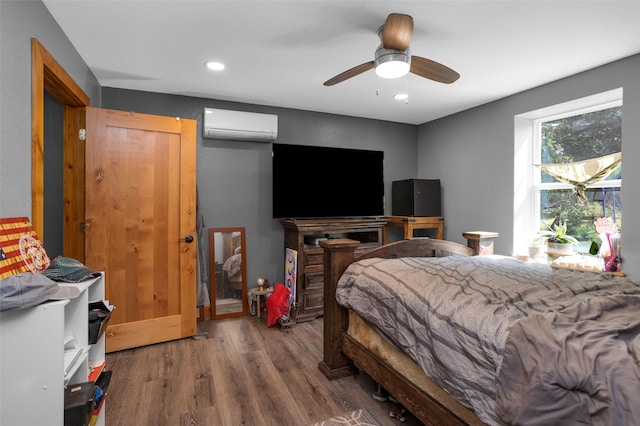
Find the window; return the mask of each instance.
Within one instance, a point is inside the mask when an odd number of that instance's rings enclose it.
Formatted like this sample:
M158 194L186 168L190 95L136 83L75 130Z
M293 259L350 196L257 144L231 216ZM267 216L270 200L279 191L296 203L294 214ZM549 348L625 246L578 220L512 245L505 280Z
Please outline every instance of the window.
M597 182L588 182L580 193L584 197L576 197L576 186L562 180L567 173L556 173L533 165L586 162L587 168L595 163L591 159L603 157L601 164L621 151L622 143L621 131L622 117L622 90L618 89L572 102L517 116L515 120L515 133L516 155L515 162L514 253L525 253L528 244L540 230L550 229L559 222L567 223L567 234L575 236L581 243L574 250L588 254L592 241L601 243L593 223L596 219L602 217L611 217L622 231L622 204L620 196L622 168L620 163L612 166L605 178ZM577 170L563 165L563 169Z

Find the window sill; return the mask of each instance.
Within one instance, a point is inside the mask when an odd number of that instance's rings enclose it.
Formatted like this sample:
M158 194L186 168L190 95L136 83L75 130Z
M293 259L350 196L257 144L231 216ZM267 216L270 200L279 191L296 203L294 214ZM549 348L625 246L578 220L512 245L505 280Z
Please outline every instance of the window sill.
M610 274L616 276L626 276L623 272L619 271L613 272L603 271L603 263L602 259L591 256L587 256L579 254L575 254L570 256L551 256L543 255L538 257L532 258L525 255L516 255L516 257L529 262L548 264L553 268L561 268L584 271L595 272L605 274Z

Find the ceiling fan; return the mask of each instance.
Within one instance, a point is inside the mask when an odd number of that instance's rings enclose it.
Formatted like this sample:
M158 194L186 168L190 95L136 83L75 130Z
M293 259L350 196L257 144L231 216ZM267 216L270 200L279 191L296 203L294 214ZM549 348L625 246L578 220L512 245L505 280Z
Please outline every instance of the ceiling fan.
M419 76L439 82L449 84L455 82L460 76L457 72L437 62L419 56L411 55L409 46L413 30L413 18L409 15L393 13L386 18L384 25L379 28L378 33L382 44L375 50L375 60L361 64L339 74L325 82L324 86L332 86L375 68L377 74L384 78L395 78L403 76L410 72Z

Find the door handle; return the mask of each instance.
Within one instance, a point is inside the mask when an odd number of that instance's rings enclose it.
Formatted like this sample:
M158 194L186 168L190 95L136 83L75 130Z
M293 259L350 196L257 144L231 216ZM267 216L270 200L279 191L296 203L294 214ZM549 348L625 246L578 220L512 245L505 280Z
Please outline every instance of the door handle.
M181 238L178 240L181 242L183 241L187 243L192 243L194 239L193 236L189 235L185 236L187 237Z

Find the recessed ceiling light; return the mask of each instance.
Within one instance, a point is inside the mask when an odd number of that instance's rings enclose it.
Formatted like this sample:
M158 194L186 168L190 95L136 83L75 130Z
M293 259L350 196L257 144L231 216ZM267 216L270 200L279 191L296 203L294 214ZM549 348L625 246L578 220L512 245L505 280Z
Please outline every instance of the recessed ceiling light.
M394 95L394 99L399 100L407 100L408 98L408 94L404 93L401 93Z
M224 70L225 66L222 63L214 61L210 61L206 63L207 68L211 69L209 70L219 71Z

